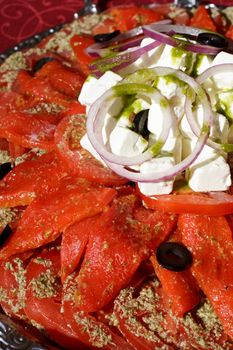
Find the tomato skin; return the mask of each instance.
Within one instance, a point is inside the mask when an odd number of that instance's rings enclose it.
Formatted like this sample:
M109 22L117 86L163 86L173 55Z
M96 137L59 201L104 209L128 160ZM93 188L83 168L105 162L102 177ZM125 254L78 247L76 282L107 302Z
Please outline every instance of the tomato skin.
M57 149L59 155L64 162L74 174L100 184L110 186L114 186L121 185L129 181L125 179L112 172L111 170L104 166L97 160L87 151L81 147L80 142L86 131L86 125L85 127L86 120L84 115L68 115L61 120L57 127L55 134L55 142ZM75 135L75 139L72 139L72 134Z
M233 290L232 283L233 269L232 265L233 249L232 232L225 218L220 216L218 217L212 217L197 215L182 214L179 218L178 224L182 237L182 241L192 253L193 257L193 262L191 270L199 285L212 304L218 316L221 321L225 331L230 337L233 337Z
M46 194L53 190L60 185L61 179L67 175L67 170L54 152L50 152L35 159L25 161L14 167L4 178L0 183L0 207L7 207L24 206L29 204L34 200L36 196Z
M207 10L204 5L200 5L195 12L190 21L190 26L207 29L212 31L216 31L216 27Z
M165 212L180 214L186 213L204 215L210 215L214 216L225 215L233 213L233 196L223 192L215 193L208 193L210 194L198 193L194 193L163 195L156 195L153 197L144 196L141 192L140 195L147 208L161 210Z
M116 191L110 188L94 189L88 191L87 187L83 186L83 182L79 180L76 186L71 185L68 183L66 188L62 185L57 191L38 198L31 203L24 212L15 232L11 236L4 247L0 251L0 259L4 259L14 254L34 249L53 241L69 226L73 224L76 221L90 217L102 212L115 195Z
M29 264L26 270L26 276L27 286L25 302L26 304L24 309L28 319L34 321L44 329L47 335L60 345L67 349L77 350L78 349L83 350L87 350L87 349L65 321L64 316L61 312L61 297L62 287L59 279L60 269L60 255L58 249L54 248L36 255Z

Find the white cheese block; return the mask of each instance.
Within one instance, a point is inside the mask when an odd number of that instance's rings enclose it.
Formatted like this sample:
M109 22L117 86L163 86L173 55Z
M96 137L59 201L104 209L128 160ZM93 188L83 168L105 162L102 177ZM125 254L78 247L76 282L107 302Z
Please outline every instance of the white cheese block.
M107 71L98 79L97 79L93 77L88 77L86 81L84 83L82 89L78 98L79 102L87 107L91 107L89 106L94 102L103 94L112 87L116 85L122 78L117 74L113 72L109 71Z
M129 129L123 127L117 126L116 126L111 133L109 137L109 145L111 149L112 153L113 153L120 156L120 155L129 157L138 155L142 153L147 147L148 143L145 139L135 132Z
M150 133L152 133L155 139L158 139L161 133L163 127L163 123L165 122L166 124L166 120L164 121L164 111L160 104L156 103L152 103L149 110L148 117L147 127ZM171 137L175 136L176 130L171 129L170 132L169 137Z
M140 170L142 174L147 174L160 171L165 171L175 165L175 162L173 157L159 157L157 158L153 158L152 160L145 162L140 166ZM170 180L168 181L161 182L155 183L144 183L140 182L139 181L138 186L142 194L149 196L163 194L167 194L172 193L174 180Z
M186 173L186 176L189 181L189 185L192 190L198 192L220 191L224 191L228 189L231 184L231 177L230 170L229 166L223 156L216 156L199 162L194 164Z
M213 80L215 81L216 85L219 89L232 89L233 87L233 73L227 72L222 72L224 73L220 73L213 76ZM221 52L217 54L213 61L211 66L215 66L215 65L227 63L233 63L233 56L232 54L221 51Z

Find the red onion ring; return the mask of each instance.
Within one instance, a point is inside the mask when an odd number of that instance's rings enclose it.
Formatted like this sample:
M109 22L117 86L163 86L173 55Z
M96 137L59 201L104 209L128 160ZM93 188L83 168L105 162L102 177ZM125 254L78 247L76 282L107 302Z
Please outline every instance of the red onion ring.
M138 47L138 48L134 50L121 53L113 57L102 58L97 60L89 65L90 70L91 69L94 74L97 73L97 74L102 73L108 70L112 70L117 71L123 68L122 64L128 65L132 63L142 56L145 53L159 46L161 42L154 42L149 44L143 47Z
M128 157L116 155L106 149L106 147L103 142L102 129L104 125L104 121L108 110L112 104L112 100L116 95L114 87L101 96L90 108L87 117L87 131L88 137L92 145L105 162L106 160L112 163L129 166L138 165L148 160L152 159L155 154L154 150L155 148L158 154L168 137L171 126L174 127L175 121L175 115L171 110L167 100L155 89L151 87L145 86L148 93L141 90L139 84L130 84L125 85L119 84L121 89L126 91L135 87L135 92L139 92L141 96L149 97L152 102L163 104L164 120L162 130L156 143L149 147L148 150L141 154L133 157ZM145 85L141 85L142 90ZM128 86L132 85L132 87Z
M220 64L214 66L207 69L201 74L196 78L196 82L200 84L202 84L208 79L212 77L217 74L225 72L233 73L233 64ZM192 102L188 95L186 96L185 107L186 117L191 129L195 136L199 136L201 129L196 120L192 117L191 118L192 110L191 112ZM215 142L209 138L207 141L207 145L214 149L218 151L231 152L233 152L233 144L220 144L216 142Z
M143 174L126 169L123 165L114 163L103 157L104 160L111 170L122 176L127 178L132 181L139 182L157 182L169 180L173 178L178 174L182 172L190 166L196 159L201 152L209 136L209 127L211 123L210 105L204 89L192 78L183 72L171 68L163 67L157 67L140 71L132 74L128 77L124 79L122 83L128 82L129 83L138 83L138 80L141 78L140 82L144 82L150 80L158 76L174 75L181 80L187 83L198 96L203 106L204 112L204 118L202 130L198 137L196 145L192 153L178 164L163 172L156 172L147 174ZM91 137L89 128L93 125L93 119L91 124L92 116L97 114L99 109L103 107L102 105L103 99L100 98L91 108L91 118L89 114L88 128L89 132L88 136ZM104 100L109 99L112 95L111 90L105 94ZM142 75L142 71L147 72L147 74ZM128 162L126 165L130 165Z
M206 30L183 26L155 23L155 24L143 26L143 31L145 35L150 37L164 44L167 44L174 47L179 47L187 51L191 51L191 52L204 54L211 55L215 55L222 50L218 48L211 46L203 45L196 43L186 42L170 36L163 33L176 33L194 35L198 35L199 33L206 32Z

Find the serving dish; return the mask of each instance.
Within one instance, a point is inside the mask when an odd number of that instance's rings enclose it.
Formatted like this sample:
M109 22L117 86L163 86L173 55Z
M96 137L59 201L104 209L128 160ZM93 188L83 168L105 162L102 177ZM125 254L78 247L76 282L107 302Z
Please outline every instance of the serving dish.
M34 339L29 340L28 335L24 336L21 332L16 326L4 316L2 316L0 325L1 329L0 343L3 349L11 349L24 350L28 349L41 350L52 348L50 349L55 349L54 345L43 345L43 340L42 343L40 338L38 341ZM55 32L62 27L59 27L52 29L48 32L42 33L17 46L17 47L12 50L15 51L33 46L48 35ZM2 56L3 60L8 55L8 52ZM13 52L11 51L9 54ZM27 329L25 332L27 333Z

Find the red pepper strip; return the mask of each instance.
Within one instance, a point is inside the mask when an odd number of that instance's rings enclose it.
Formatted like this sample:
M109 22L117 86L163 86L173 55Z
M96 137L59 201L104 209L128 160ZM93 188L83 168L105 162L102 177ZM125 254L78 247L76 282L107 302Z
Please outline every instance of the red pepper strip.
M11 236L0 252L0 260L5 259L14 254L34 249L53 241L69 226L75 222L95 215L101 212L115 196L116 192L115 190L106 188L88 190L87 186L84 186L81 180L79 184L78 180L76 186L69 184L65 187L61 185L57 192L50 193L33 201L24 212L16 230Z
M46 78L40 77L34 77L30 75L27 71L21 70L18 74L14 83L13 82L12 90L23 95L23 96L28 98L28 108L32 107L40 103L52 103L57 105L63 108L63 107L67 108L72 100L71 98L53 89L53 88Z
M193 262L191 270L200 287L208 298L222 323L225 331L230 337L233 337L233 285L232 281L233 275L233 267L232 263L233 255L233 246L232 233L225 217L212 217L197 215L184 214L179 216L178 225L182 237L182 241L192 253L193 257Z
M18 255L5 261L0 264L1 273L0 284L0 304L6 314L12 317L25 320L26 316L24 310L24 299L26 287L25 270L28 260L32 254L29 251L29 253Z
M164 296L167 301L168 309L170 309L175 316L180 317L184 316L188 312L194 308L199 303L201 298L198 286L194 278L191 274L190 270L180 272L176 272L170 271L160 266L157 260L155 255L153 254L150 259L153 265L156 274L162 285Z
M64 65L60 62L56 61L50 61L43 66L35 75L38 77L42 77L47 78L52 87L57 91L68 96L72 98L77 98L77 97L86 78L85 75L82 75L76 71L75 71Z
M133 350L134 348L120 336L116 332L112 332L110 328L105 324L99 321L94 317L90 315L84 311L78 309L74 303L75 298L74 294L78 287L76 274L74 273L68 277L63 287L63 297L62 304L64 312L64 316L68 324L70 324L71 328L88 347L96 349L96 348L100 348L104 350Z
M22 147L27 148L38 148L47 150L51 150L55 148L54 141L54 132L56 128L58 121L56 117L51 115L45 114L32 114L16 111L10 111L6 108L2 107L0 110L1 114L0 125L0 137L6 139L10 142Z
M84 253L89 237L94 230L96 222L98 218L95 216L90 218L85 219L79 222L77 222L70 226L63 232L61 246L61 277L63 283L69 274L75 271Z
M67 171L60 160L53 151L32 160L27 160L14 167L4 178L0 183L0 207L7 207L24 206L30 204L37 196L49 193L51 191L57 188L60 184L61 179L67 175Z
M26 284L27 286L25 298L25 312L29 320L33 321L44 330L47 335L63 347L72 350L87 350L80 339L70 327L68 322L64 319L64 315L61 310L61 298L62 286L60 280L60 253L56 246L54 249L46 250L34 256L27 267L26 272Z

